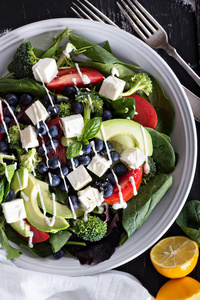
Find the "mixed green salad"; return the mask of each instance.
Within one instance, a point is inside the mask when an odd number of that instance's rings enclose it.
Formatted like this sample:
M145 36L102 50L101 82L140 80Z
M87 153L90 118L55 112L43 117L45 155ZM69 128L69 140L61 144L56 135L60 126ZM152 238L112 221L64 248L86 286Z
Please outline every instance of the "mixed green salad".
M44 51L37 48L29 41L25 41L17 48L13 59L8 66L9 75L0 78L0 241L2 248L7 249L7 259L18 258L23 252L10 245L9 240L20 246L27 248L38 257L46 257L52 255L56 260L67 254L77 257L81 264L97 264L110 258L118 246L123 245L138 228L142 225L171 186L173 177L169 174L175 169L176 157L169 136L173 129L174 121L174 112L172 104L157 81L151 75L141 71L139 67L122 62L112 54L112 50L108 41L101 46L74 34L67 28L52 40L52 45Z

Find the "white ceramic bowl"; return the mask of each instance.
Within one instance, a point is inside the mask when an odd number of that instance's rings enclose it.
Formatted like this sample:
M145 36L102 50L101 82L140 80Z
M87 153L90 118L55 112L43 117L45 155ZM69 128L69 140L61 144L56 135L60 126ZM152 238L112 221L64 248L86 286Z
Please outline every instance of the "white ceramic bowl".
M173 174L174 182L170 190L158 205L150 216L140 229L136 231L132 237L121 247L117 248L115 253L110 259L95 266L81 266L77 259L69 257L64 257L60 260L55 260L51 258L40 259L35 257L29 252L23 250L24 254L18 259L13 262L18 266L27 269L36 270L42 272L74 276L93 274L111 269L123 264L133 259L141 254L155 243L169 228L175 220L184 204L189 193L193 180L195 172L197 153L197 143L195 125L191 108L187 98L178 80L172 71L159 55L145 44L135 37L121 30L111 26L88 20L72 19L52 19L34 23L15 30L0 38L0 76L5 75L7 66L20 43L24 40L31 40L34 46L44 49L50 45L53 36L68 26L72 33L79 35L96 43L102 43L108 40L115 56L126 62L130 62L137 65L154 76L162 86L167 96L171 99L176 113L174 130L171 136L173 146L179 157L177 166Z

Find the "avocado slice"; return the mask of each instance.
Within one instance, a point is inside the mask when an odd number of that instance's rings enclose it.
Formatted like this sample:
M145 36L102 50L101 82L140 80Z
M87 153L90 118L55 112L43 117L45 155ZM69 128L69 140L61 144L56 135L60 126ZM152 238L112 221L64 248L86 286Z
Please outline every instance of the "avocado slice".
M23 188L23 193L21 193L21 198L24 199L24 204L27 216L28 221L34 226L38 229L43 231L50 232L56 232L60 230L66 229L69 225L67 221L64 218L60 217L55 217L55 221L52 227L47 224L44 214L41 211L38 205L37 199L38 195L38 191L37 182L35 178L30 174L29 173L28 180L28 185L24 190ZM24 194L30 199L29 201L25 201Z
M14 174L11 182L10 189L12 189L15 193L15 195L21 190L27 187L28 185L28 169L26 168L21 168L17 170L16 170Z
M49 186L47 183L39 180L36 181L39 183L43 199L46 210L48 213L53 214L53 202L51 196L50 198ZM67 219L73 218L73 216L72 212L66 205L56 202L56 215ZM79 217L83 215L84 213L80 206L75 212L76 216ZM41 209L42 207L40 202L40 198L38 195L38 204ZM30 174L29 174L29 176L34 176ZM66 197L67 199L67 194Z
M29 237L30 227L30 225L24 220L19 221L21 220L14 222L9 224L11 227L21 235L25 237ZM24 228L22 229L21 225L21 221L25 222L24 223Z
M117 151L121 154L126 148L138 147L139 149L145 153L145 140L146 138L147 152L147 156L151 156L153 152L153 148L152 141L151 137L148 131L144 128L143 127L144 130L145 138L144 138L141 125L138 123L132 120L124 119L113 119L102 122L102 123L105 134L105 137L107 141L111 142L116 151ZM102 137L101 129L95 137L103 140L103 135Z

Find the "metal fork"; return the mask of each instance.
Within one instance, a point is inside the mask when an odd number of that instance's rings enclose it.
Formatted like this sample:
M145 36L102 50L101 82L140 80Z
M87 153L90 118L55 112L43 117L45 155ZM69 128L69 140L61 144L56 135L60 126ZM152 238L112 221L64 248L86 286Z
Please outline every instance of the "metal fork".
M121 0L126 10L117 2L117 4L123 14L134 29L143 40L145 42L152 48L160 48L165 49L167 53L175 58L184 68L188 72L198 85L200 85L200 78L178 54L174 48L168 44L168 40L167 35L163 28L159 24L144 8L137 0L131 0L134 2L127 0L130 6L127 5L124 0ZM83 4L81 0L77 0L81 7L73 2L74 7L71 8L79 18L84 18L92 20L96 20L104 23L108 23L114 26L119 28L118 26L99 10L87 0L84 0L85 4ZM184 89L189 100L196 120L200 122L200 98L183 86Z

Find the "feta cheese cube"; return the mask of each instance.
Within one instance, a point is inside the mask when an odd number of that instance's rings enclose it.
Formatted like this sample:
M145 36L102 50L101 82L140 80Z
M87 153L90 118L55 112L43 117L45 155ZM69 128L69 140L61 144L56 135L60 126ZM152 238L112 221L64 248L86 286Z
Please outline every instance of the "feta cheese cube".
M30 125L29 126L22 130L21 131L21 138L22 148L26 149L27 150L29 148L37 147L39 146L39 142L38 141L36 132L34 127Z
M84 166L83 165L79 165L75 170L71 172L67 175L67 179L68 179L72 186L75 190L79 190L85 186L90 182L92 181L92 179L91 177Z
M111 161L110 161L104 157L98 154L94 156L91 161L87 167L88 171L89 170L99 177L101 177L107 170L110 166L111 165Z
M116 100L118 97L119 99L120 94L123 92L126 82L116 77L112 76L108 76L103 82L100 88L99 93L99 94L108 98L111 100Z
M44 59L40 59L32 68L33 73L35 80L44 83L48 83L56 76L58 72L57 65L55 59L51 58L42 58Z
M124 163L131 169L136 169L140 167L144 162L146 158L145 155L139 148L134 147L132 148L128 148L126 149L121 153L120 160Z
M46 109L42 103L41 104L40 100L36 100L28 109L27 108L25 112L30 119L34 125L36 125L41 121L45 121L49 116L49 115Z
M78 136L82 134L82 130L84 126L84 122L83 118L81 114L75 114L77 115L66 116L68 117L61 118L63 127L63 131L66 138L70 138Z
M104 201L103 194L98 191L99 190L90 186L88 186L88 187L83 190L82 190L77 193L80 204L84 211L89 212L90 212L97 206L99 207L102 203Z
M24 205L23 199L16 199L8 202L4 202L2 205L3 212L7 223L12 223L23 219L26 218L26 213Z

